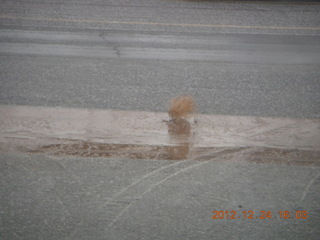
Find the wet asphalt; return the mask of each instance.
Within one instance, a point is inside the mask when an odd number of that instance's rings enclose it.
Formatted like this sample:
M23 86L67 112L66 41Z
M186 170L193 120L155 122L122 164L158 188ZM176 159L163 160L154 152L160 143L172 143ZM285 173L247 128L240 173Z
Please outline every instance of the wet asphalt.
M184 239L303 239L317 239L319 235L319 185L319 167L287 165L239 161L239 153L205 161L136 160L132 159L57 157L43 155L1 154L1 239ZM280 212L290 211L285 214ZM226 211L230 213L228 217Z
M8 1L0 5L0 51L1 81L0 104L40 106L93 108L166 112L168 99L184 94L193 95L196 99L199 112L206 114L303 118L319 118L320 100L319 68L320 54L319 4L312 3L256 3L229 3L213 1L177 1L139 0L118 2L110 1L96 1L90 4L86 1L51 2L24 2L20 4Z
M319 4L315 1L263 1L255 2L127 0L121 1L89 1L82 0L63 2L55 1L5 1L0 4L0 106L39 106L48 109L82 110L91 113L95 109L105 110L144 111L148 114L165 114L169 99L184 94L190 94L195 98L204 128L198 134L210 148L190 154L196 142L191 141L183 148L184 156L174 160L174 152L182 147L171 141L168 155L158 155L159 148L146 148L141 143L129 144L133 151L128 155L118 155L121 142L130 140L132 135L141 139L148 139L150 145L171 137L162 118L156 123L164 127L162 138L145 138L146 130L131 129L131 135L116 139L133 125L128 124L102 133L88 119L83 127L74 117L60 118L62 124L70 124L69 131L57 132L58 124L42 121L35 128L32 123L36 114L7 123L3 116L19 114L14 108L1 116L0 159L0 239L243 239L317 239L320 234L320 175L318 142L320 98L319 70L320 48ZM246 128L253 123L259 127L246 130L251 140L242 145L232 137L238 126ZM251 122L235 121L230 125L229 116L250 116ZM222 145L221 139L229 139L237 147ZM147 124L150 136L155 136L158 130ZM303 142L306 148L301 149L294 144ZM26 147L38 143L36 150ZM100 154L89 154L100 148ZM70 131L81 126L83 131ZM219 125L214 123L211 119L219 119Z

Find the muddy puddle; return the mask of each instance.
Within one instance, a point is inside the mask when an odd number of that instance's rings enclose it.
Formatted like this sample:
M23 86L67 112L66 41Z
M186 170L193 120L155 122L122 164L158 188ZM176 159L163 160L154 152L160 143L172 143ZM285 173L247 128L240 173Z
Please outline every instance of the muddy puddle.
M78 143L73 143L55 144L45 145L39 146L33 149L20 149L23 151L31 153L42 153L60 156L67 155L71 156L90 157L108 157L119 158L142 159L172 160L180 160L187 159L188 149L183 146L158 146L142 145L120 144L109 144L86 142L80 142Z
M182 118L170 119L166 113L116 111L89 109L72 109L14 106L0 106L0 152L21 152L37 154L45 154L57 156L102 157L139 159L180 160L190 159L200 161L210 160L264 162L291 165L289 164L320 166L320 120L314 119L302 119L268 118L226 116L197 115L196 119Z

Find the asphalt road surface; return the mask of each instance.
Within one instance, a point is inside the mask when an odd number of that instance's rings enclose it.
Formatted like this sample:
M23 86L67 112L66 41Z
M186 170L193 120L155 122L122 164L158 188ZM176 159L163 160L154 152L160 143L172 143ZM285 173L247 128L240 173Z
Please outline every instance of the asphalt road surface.
M319 239L320 233L320 119L320 4L316 1L270 1L114 0L30 0L26 1L0 0L0 239L225 239ZM171 98L184 94L193 95L197 105L196 121L188 119L170 122L166 113L168 102Z
M138 0L136 1L78 1L25 1L21 2L3 1L0 7L0 50L1 82L0 103L5 104L54 106L153 111L166 111L167 103L170 98L183 94L192 94L196 99L199 113L215 114L310 118L320 118L320 88L319 75L320 50L319 5L304 3L228 3L213 1L162 1Z

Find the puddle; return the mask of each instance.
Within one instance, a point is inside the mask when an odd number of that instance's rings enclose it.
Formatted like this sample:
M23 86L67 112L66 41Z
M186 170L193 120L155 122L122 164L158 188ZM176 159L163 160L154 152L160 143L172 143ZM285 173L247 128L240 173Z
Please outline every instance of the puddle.
M59 144L55 144L40 146L35 149L26 149L22 151L33 153L42 153L60 156L64 155L86 157L106 157L119 158L142 159L172 160L182 160L187 158L188 153L188 149L185 148L185 146L161 146L139 145L111 144L106 144L86 142L80 142L82 143Z
M197 161L206 161L210 160L221 161L243 161L259 163L270 163L282 165L316 166L320 166L320 151L301 150L289 149L291 150L284 149L257 147L221 147L203 148L197 147L192 150L192 154L190 154L188 146L183 145L173 146L128 145L126 144L108 144L88 142L79 142L73 141L68 142L43 145L39 145L35 147L29 147L20 145L13 148L11 144L11 150L27 153L38 154L45 154L55 156L65 156L88 157L92 158L101 157L138 159L153 160L180 160L191 159ZM9 148L0 143L0 152L7 152Z
M173 159L178 159L176 160L190 158L189 154L191 153L191 149L193 141L192 136L192 128L190 123L187 120L180 118L175 119L175 120L167 122L168 130L169 141L172 145L172 147L167 148L167 154Z
M176 118L169 120L168 113L136 112L103 110L91 109L75 109L11 106L0 106L0 152L17 152L37 153L61 156L98 157L108 157L138 159L176 160L192 159L201 161L212 160L227 160L259 162L269 162L281 164L310 165L320 166L320 119L295 119L200 115L196 116L196 123L187 118Z

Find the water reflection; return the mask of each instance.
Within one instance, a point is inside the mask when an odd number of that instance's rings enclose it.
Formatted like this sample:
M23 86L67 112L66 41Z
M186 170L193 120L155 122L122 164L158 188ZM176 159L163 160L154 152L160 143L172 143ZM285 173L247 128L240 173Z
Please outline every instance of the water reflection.
M177 160L187 159L190 151L191 143L191 124L186 120L181 118L177 118L173 120L172 120L167 123L168 127L169 143L173 145L172 146L168 148L168 154L170 159Z

